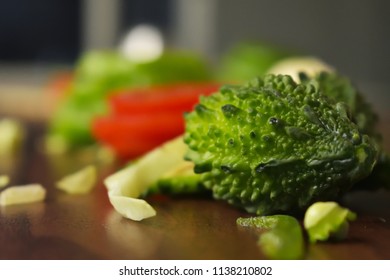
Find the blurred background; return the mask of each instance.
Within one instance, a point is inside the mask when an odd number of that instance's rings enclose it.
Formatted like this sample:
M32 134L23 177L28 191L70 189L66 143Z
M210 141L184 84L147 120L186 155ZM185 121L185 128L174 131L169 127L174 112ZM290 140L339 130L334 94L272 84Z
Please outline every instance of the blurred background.
M344 72L360 80L369 80L377 82L388 82L390 70L390 38L389 33L390 19L387 14L390 9L390 2L383 0L322 0L318 1L302 0L289 1L283 0L270 1L264 0L199 0L195 1L183 0L85 0L15 0L0 2L0 60L1 64L24 63L57 63L72 64L82 52L90 49L115 47L125 32L135 25L142 23L152 24L160 29L169 44L180 47L193 49L203 53L214 60L234 42L242 40L255 39L268 41L294 48L319 56Z
M322 0L318 1L302 0L289 1L285 0L195 0L56 0L15 0L0 2L0 85L0 93L7 91L3 86L9 84L41 84L47 81L54 69L70 69L83 52L95 49L117 48L125 34L138 24L149 24L157 28L163 35L165 46L188 49L198 52L214 64L218 64L221 55L237 42L252 40L266 41L310 55L318 56L358 83L366 84L385 85L389 84L390 64L390 38L389 34L390 20L390 2L383 0Z

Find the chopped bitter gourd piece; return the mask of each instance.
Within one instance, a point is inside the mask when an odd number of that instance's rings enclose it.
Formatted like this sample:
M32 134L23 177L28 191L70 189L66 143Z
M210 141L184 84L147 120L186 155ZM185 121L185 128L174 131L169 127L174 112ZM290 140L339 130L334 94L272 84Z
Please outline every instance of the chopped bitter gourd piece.
M285 215L275 215L271 216L265 216L246 218L237 218L237 224L241 226L258 228L268 230L261 234L259 238L258 243L264 254L271 259L301 259L304 254L304 242L302 230L300 224L294 217Z
M310 242L314 243L318 241L325 241L329 239L333 239L340 240L344 239L347 235L349 226L348 221L352 221L356 219L356 214L348 209L340 206L335 202L317 202L310 206L307 210L305 214L304 221L304 226L308 233L309 238Z
M151 194L156 193L172 195L193 194L203 193L206 191L204 187L200 181L200 175L194 173L194 163L184 160L184 151L183 153L183 161L179 164L164 174L148 189L147 194Z

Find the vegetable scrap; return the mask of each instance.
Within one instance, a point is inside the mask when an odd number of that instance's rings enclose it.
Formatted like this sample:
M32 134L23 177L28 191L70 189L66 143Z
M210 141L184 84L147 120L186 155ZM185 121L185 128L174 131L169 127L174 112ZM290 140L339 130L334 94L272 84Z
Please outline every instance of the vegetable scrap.
M0 155L9 155L14 153L18 151L21 147L25 132L22 124L19 120L11 118L4 118L0 120Z
M356 214L348 209L340 206L335 202L316 202L308 208L305 214L304 219L304 226L308 233L309 238L310 242L314 243L318 241L325 241L329 239L341 240L346 238L348 231L348 222L353 221L357 218Z
M9 187L0 193L0 206L6 206L18 204L32 203L36 202L40 202L44 200L46 196L46 189L40 184L27 184L29 185L13 186Z
M111 175L104 180L104 184L108 190L108 195L111 203L118 213L129 219L139 221L156 215L156 211L144 200L139 198L161 177L168 172L180 165L184 160L182 156L186 147L183 142L181 136L166 143L160 147L156 148L139 159L134 163Z
M304 255L304 240L302 230L298 220L291 216L285 215L275 215L271 216L261 216L246 218L237 218L237 225L244 227L259 228L267 231L261 234L259 238L258 243L264 254L271 259L301 259Z
M9 176L5 175L0 175L0 189L3 188L8 185L8 184L10 180Z
M72 194L85 194L91 192L96 184L97 178L97 168L93 165L89 165L74 173L68 175L64 177L57 182L57 188L67 193Z
M330 201L325 202L317 202L311 205L305 213L303 227L296 218L288 215L281 215L259 216L244 218L238 218L236 222L238 226L264 230L259 234L258 245L266 257L270 259L302 259L305 255L305 238L304 229L308 237L310 243L323 242L330 239L339 241L348 237L348 221L352 221L357 218L356 214L346 208L341 207L336 202Z

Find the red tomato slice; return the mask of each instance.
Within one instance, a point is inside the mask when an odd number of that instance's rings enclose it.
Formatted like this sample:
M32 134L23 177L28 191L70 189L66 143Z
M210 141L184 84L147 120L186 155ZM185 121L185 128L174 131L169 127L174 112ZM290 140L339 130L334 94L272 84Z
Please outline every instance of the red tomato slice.
M149 112L166 112L175 111L182 112L191 111L193 107L199 100L199 96L204 95L208 95L218 90L219 85L210 83L205 84L199 83L197 84L191 84L165 85L141 89L136 89L122 92L118 92L112 95L109 100L111 106L114 113L120 115L131 115Z
M154 141L150 139L143 139L142 142L139 138L137 141L133 141L126 139L115 139L109 143L109 145L114 151L118 157L119 158L123 160L127 160L136 158L149 151L155 147L159 146L162 143Z
M121 158L133 158L141 155L155 147L183 133L184 129L184 119L181 114L163 113L158 114L127 116L116 116L100 117L95 119L92 126L92 132L96 139L105 144L113 148Z
M109 104L112 110L112 115L99 117L94 120L92 126L92 133L97 140L114 149L119 157L123 159L130 159L135 158L143 154L169 140L184 133L184 128L185 124L183 116L184 112L191 111L196 103L197 104L201 95L208 95L218 90L219 85L210 83L200 83L196 84L180 84L168 85L123 91L112 93L109 98Z
M109 138L128 137L128 135L137 136L135 135L155 137L167 135L171 135L178 132L182 132L184 128L184 119L181 114L165 113L158 113L160 114L146 115L124 116L116 116L100 117L95 120L93 127L96 131L100 132L100 135Z

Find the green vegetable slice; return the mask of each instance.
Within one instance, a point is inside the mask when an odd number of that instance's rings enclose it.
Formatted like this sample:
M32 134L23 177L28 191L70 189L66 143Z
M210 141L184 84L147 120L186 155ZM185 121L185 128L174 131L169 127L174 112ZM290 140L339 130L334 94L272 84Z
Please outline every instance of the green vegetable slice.
M118 213L126 218L139 221L156 215L156 211L145 201L139 198L149 190L157 181L175 170L182 165L184 161L183 157L186 147L181 136L167 142L151 151L129 166L106 178L104 182L108 190L108 195L111 203Z
M314 243L318 241L325 241L329 239L335 239L340 240L345 238L348 232L348 221L352 221L356 219L357 215L353 212L346 208L341 207L335 202L317 202L310 206L307 210L305 214L304 221L304 226L308 233L309 238L310 242Z
M237 224L241 226L258 228L268 230L267 232L261 234L259 238L258 243L264 254L271 259L301 259L304 254L304 242L302 230L300 224L294 217L286 215L275 215L271 216L262 216L247 218L237 218Z

